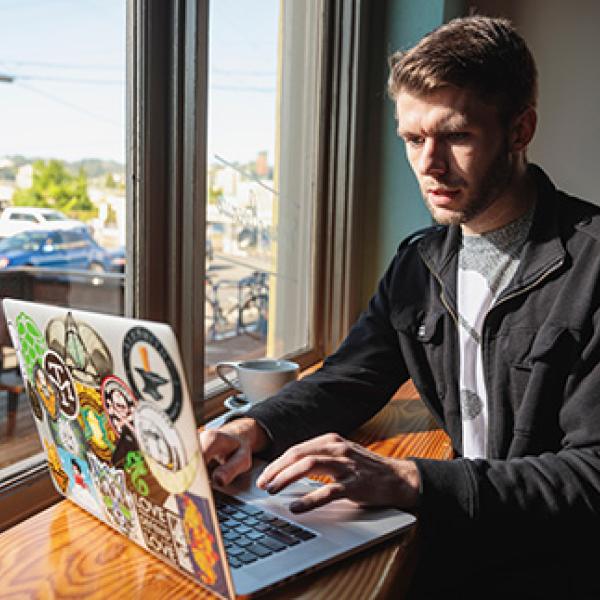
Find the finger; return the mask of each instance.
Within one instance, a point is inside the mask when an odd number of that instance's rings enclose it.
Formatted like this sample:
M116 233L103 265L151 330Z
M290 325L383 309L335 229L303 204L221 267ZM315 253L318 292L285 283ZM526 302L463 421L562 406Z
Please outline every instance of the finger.
M271 494L275 494L292 483L304 477L311 475L326 475L338 480L348 477L352 472L348 459L326 456L307 456L294 463L278 472L274 478L270 480L264 489Z
M212 474L212 478L215 484L222 487L227 485L233 481L237 476L249 470L252 464L252 458L250 449L246 445L241 445L230 455L226 461L215 469Z
M325 485L320 488L305 495L291 503L289 507L290 511L296 514L306 512L325 505L333 501L346 497L346 492L344 484L337 482Z
M278 473L307 456L329 454L339 456L340 452L336 450L337 446L341 445L346 441L337 434L325 434L294 446L289 449L281 456L268 465L263 471L257 480L257 486L264 489Z
M228 456L239 446L239 440L228 435L218 431L211 430L201 432L200 437L200 443L206 464L214 460L221 463L225 461Z

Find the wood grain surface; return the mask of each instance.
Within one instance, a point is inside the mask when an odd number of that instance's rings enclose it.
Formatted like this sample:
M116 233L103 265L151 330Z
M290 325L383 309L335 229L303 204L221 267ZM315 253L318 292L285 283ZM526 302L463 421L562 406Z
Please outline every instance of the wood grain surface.
M112 598L142 599L214 598L211 594L118 534L68 501L63 501L0 534L0 599L107 599ZM394 539L314 573L303 576L269 593L265 598L328 600L335 599L362 600L403 597L417 556L418 534L416 527ZM385 409L359 430L353 438L382 454L395 457L416 456L445 459L452 457L448 438L437 427L420 400L394 399Z

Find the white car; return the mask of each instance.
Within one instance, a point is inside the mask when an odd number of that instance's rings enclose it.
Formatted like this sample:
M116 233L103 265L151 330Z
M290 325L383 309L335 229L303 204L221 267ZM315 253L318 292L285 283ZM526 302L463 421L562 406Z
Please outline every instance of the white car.
M0 238L4 238L25 231L40 229L48 230L53 229L65 229L87 227L82 221L71 219L58 210L35 207L9 207L4 210L0 216Z

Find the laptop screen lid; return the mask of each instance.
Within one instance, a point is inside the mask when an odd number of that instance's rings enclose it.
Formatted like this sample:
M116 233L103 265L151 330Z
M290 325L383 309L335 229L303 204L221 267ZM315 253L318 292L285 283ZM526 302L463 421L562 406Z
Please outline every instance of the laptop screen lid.
M5 298L3 305L9 331L18 356L20 369L53 482L58 492L182 573L223 598L234 598L235 592L219 527L208 475L200 450L193 410L174 333L168 325Z
M303 515L290 515L288 502L319 484L308 480L298 481L274 498L253 484L261 465L236 480L223 491L253 505L270 524L273 518L297 531L299 525L312 534L311 539L248 565L231 571L210 482L198 442L196 425L175 336L169 325L8 299L3 302L9 330L19 357L19 363L53 481L59 492L174 568L225 599L235 594L254 595L301 573L309 571L392 536L415 522L414 515L391 509L362 509L344 499Z

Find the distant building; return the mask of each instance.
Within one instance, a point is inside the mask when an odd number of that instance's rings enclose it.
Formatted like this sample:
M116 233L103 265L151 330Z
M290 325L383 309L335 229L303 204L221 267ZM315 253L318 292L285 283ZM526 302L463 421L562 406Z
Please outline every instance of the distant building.
M268 162L268 155L267 151L260 151L257 156L255 166L255 170L257 177L262 178L267 178L270 174L270 170Z

